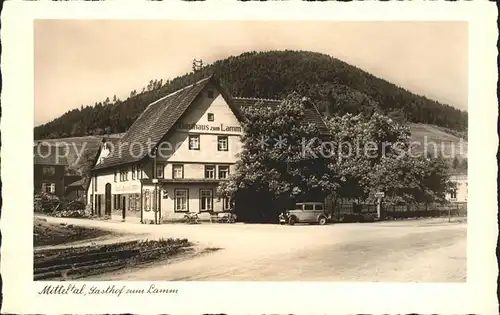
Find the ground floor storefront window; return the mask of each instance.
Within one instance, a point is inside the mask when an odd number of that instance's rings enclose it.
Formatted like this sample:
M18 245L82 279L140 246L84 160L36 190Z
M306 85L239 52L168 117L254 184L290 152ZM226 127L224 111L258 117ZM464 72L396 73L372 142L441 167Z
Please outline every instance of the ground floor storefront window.
M187 212L188 210L188 190L186 189L175 189L174 204L174 211L177 212Z
M140 193L137 193L133 194L114 194L113 197L113 209L116 210L123 210L124 206L127 211L140 211L140 207L141 197Z

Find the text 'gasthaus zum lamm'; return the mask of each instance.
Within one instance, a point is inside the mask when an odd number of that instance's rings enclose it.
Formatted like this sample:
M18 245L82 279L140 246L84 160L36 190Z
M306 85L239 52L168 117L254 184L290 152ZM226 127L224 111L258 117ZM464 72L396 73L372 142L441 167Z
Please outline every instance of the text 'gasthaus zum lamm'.
M113 295L117 296L135 294L174 294L179 293L177 289L160 288L152 284L148 287L144 288L135 288L124 285L104 285L100 286L96 285L87 285L83 284L79 285L70 284L66 285L47 285L37 294L44 295Z

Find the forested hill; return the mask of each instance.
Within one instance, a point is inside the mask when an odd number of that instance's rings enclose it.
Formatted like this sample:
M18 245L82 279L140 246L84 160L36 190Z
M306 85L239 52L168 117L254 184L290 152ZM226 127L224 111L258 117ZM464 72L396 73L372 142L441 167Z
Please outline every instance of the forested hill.
M218 76L222 83L233 96L240 96L270 98L281 98L293 91L308 96L317 103L321 110L328 114L361 113L379 111L399 119L411 122L432 124L459 131L467 130L467 113L447 105L411 93L404 89L330 56L318 53L301 51L271 51L269 52L250 52L218 61L205 67L202 72L187 74L165 82L161 80L153 80L141 91L131 91L127 100L120 100L111 94L106 100L72 110L50 122L34 128L35 139L70 137L125 132L148 104L163 96L198 80L202 77L214 73Z

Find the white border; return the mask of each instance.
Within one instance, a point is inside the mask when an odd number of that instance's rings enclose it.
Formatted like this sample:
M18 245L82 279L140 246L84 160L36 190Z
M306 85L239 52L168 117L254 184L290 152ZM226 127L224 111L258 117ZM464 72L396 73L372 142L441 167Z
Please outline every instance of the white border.
M1 270L4 283L3 291L4 299L3 312L24 313L166 313L174 314L195 313L335 313L470 313L493 314L498 312L495 292L497 269L495 251L497 231L496 221L496 150L498 143L496 132L497 105L496 90L496 6L490 2L354 2L348 3L326 2L315 3L299 2L255 2L245 3L233 1L180 2L176 1L147 3L132 1L84 2L29 2L9 1L4 4L2 15L2 67L3 81L1 130L2 134L2 157L3 204L1 226L3 236ZM34 293L42 286L32 282L32 182L33 74L33 23L34 18L69 19L77 18L110 19L197 19L324 20L352 21L357 20L385 21L390 20L461 20L469 22L469 202L468 245L468 284L313 283L219 282L186 282L170 283L170 287L179 289L179 294L168 296L130 296L119 298L78 298L74 296L39 296Z

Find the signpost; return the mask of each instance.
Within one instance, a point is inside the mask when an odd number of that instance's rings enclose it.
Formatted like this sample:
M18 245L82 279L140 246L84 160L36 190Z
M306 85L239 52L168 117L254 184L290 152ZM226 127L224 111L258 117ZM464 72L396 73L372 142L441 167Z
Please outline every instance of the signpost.
M375 197L377 198L381 198L385 197L385 193L383 192L377 192L376 194L375 192Z
M385 195L385 193L383 192L378 192L374 194L377 199L377 216L379 220L381 217L381 200Z

